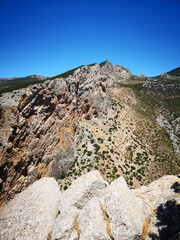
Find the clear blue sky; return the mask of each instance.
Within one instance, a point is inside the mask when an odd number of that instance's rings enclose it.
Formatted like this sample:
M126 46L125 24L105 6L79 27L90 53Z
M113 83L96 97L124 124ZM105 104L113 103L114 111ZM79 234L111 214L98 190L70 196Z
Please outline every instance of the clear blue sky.
M103 61L108 59L114 64L120 64L130 69L133 74L137 74L142 73L148 76L155 76L162 72L166 72L180 66L180 0L93 0L89 1L73 0L0 0L0 77L26 76L32 74L39 74L47 76L56 75L63 72L78 66Z

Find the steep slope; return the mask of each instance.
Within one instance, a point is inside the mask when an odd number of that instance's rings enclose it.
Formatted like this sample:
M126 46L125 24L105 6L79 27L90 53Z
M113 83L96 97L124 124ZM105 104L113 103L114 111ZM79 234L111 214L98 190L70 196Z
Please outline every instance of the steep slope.
M174 147L174 149L178 157L180 158L180 83L179 68L176 69L171 71L165 74L161 74L161 76L156 77L147 79L143 85L143 89L150 95L154 97L155 100L156 98L157 103L156 110L158 114L159 115L157 120L160 125L165 128L167 132L170 137Z
M119 65L113 66L108 60L103 63L80 67L58 77L54 77L44 82L5 94L0 99L1 104L0 135L0 150L1 154L0 165L0 202L3 204L42 176L51 176L56 178L61 189L65 189L79 176L93 169L99 169L105 178L109 182L122 175L126 178L127 183L133 187L137 187L166 174L177 174L179 170L179 162L174 150L171 140L162 127L157 122L156 104L157 100L147 94L149 90L147 86L149 79L142 76L133 76L129 70Z

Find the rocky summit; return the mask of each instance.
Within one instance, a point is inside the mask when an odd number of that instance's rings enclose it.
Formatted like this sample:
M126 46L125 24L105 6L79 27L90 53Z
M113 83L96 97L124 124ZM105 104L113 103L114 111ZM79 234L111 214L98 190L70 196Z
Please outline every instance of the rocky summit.
M47 239L58 240L85 240L89 239L96 240L113 240L164 239L171 240L180 238L180 178L172 175L165 176L145 186L132 190L129 189L124 178L120 177L109 184L103 179L100 173L96 170L88 173L76 179L68 189L62 193L60 193L58 185L55 179L46 177L37 181L5 205L0 211L0 239L7 240L15 239L22 240L43 240Z
M127 68L120 65L112 65L110 61L106 61L99 64L84 65L53 77L45 77L38 75L34 75L23 78L1 79L0 94L0 229L0 239L118 239L179 239L179 190L180 154L180 83L179 68L155 77L147 77L142 74L134 75Z

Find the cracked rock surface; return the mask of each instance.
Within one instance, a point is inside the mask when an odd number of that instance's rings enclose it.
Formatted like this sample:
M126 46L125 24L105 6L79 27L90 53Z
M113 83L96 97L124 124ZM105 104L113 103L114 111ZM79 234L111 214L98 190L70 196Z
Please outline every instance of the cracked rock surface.
M24 240L44 240L48 239L57 240L87 240L85 239L94 240L136 240L165 239L170 240L179 238L180 227L179 223L180 203L180 178L176 176L165 176L150 184L134 190L129 189L124 178L120 177L109 185L101 176L98 171L92 171L75 180L67 190L61 194L55 179L49 178L44 178L39 180L18 195L0 210L0 239L7 240L13 239Z

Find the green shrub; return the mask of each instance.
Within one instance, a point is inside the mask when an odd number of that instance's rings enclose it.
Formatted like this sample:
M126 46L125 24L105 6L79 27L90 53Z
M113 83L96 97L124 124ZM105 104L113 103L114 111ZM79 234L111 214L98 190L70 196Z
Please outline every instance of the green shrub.
M99 143L103 143L103 139L102 138L98 138Z
M66 176L65 172L64 174L63 172L60 176L60 179L64 179Z
M87 156L91 156L92 155L92 151L87 151Z
M95 153L97 154L100 148L101 147L97 144L94 144L93 146L95 149Z

